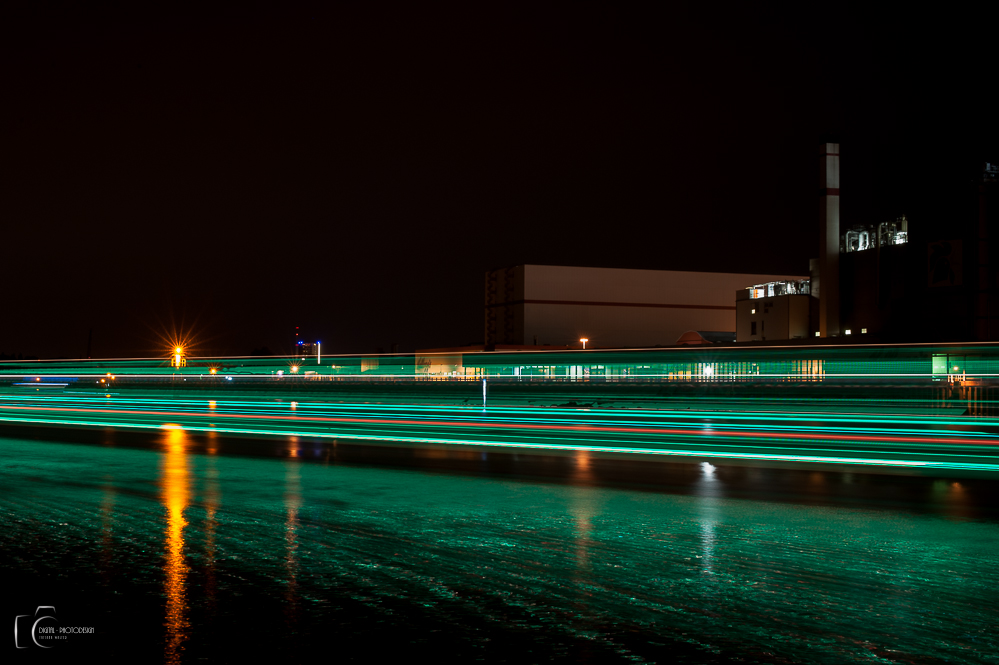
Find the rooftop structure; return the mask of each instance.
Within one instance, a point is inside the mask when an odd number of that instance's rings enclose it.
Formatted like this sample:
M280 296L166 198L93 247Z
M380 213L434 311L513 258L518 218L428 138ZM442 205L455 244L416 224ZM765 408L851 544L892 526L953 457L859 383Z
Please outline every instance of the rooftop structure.
M746 288L750 291L750 298L755 299L785 295L809 295L811 291L810 286L810 279L798 279L794 280L789 280L775 281L762 284L757 284Z
M854 225L842 235L840 245L840 252L845 253L868 250L883 247L906 244L908 240L908 221L904 215L895 220L874 225Z

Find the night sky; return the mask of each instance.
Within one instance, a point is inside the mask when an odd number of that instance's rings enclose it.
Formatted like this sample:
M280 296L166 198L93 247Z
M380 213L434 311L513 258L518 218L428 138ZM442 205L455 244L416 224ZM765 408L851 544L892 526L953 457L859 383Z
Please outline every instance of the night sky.
M94 357L162 355L175 332L194 338L194 353L246 354L265 346L275 353L288 352L295 327L330 353L423 348L482 342L483 271L518 263L805 274L818 246L818 144L828 133L841 140L843 224L884 221L905 212L913 228L945 225L973 214L970 185L979 161L999 161L999 63L993 14L871 15L863 7L694 4L650 10L584 3L413 7L263 3L185 10L179 5L82 9L75 3L55 3L9 12L2 24L2 292L0 351L51 358L85 356L89 329Z

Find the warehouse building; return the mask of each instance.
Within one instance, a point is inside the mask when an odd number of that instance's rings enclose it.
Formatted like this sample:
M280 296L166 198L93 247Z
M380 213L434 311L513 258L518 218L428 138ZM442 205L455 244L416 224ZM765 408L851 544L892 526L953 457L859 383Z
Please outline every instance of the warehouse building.
M727 333L727 338L734 342L736 329L736 305L732 299L733 292L750 284L784 281L807 280L808 276L618 269L532 265L522 265L487 272L485 282L485 342L486 346L513 345L524 347L629 348L675 345L686 332ZM718 340L726 336L702 335L706 339Z

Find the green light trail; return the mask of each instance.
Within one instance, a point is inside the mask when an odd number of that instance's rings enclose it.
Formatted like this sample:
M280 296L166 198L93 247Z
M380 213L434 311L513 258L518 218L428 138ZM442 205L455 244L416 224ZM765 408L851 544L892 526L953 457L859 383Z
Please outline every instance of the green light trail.
M239 435L307 436L323 438L340 438L356 440L523 449L541 450L655 455L740 460L778 461L812 463L855 464L869 466L922 468L994 472L999 471L999 464L931 460L880 459L874 458L719 451L694 451L685 449L651 448L616 446L508 442L498 443L486 440L472 440L398 436L381 436L369 434L343 433L322 433L269 429L251 429L185 425L175 427L186 431L209 432ZM85 423L67 420L3 418L4 421L38 424L67 425L81 425L104 427L125 427L135 429L172 429L168 426L131 423L89 421Z
M999 344L944 345L749 347L505 353L461 353L323 357L322 364L298 357L242 358L186 358L186 366L172 367L168 358L79 361L0 362L0 422L63 426L156 429L169 425L190 430L244 436L292 436L351 439L413 445L452 445L549 451L583 451L693 458L946 469L991 473L999 469L999 393L990 382L999 375ZM484 410L479 385L486 379L490 407Z
M0 422L61 426L112 427L147 430L175 427L190 431L246 436L292 436L417 444L476 446L484 448L672 456L682 459L742 460L954 470L987 473L999 471L995 453L999 450L999 422L994 418L969 419L891 416L871 419L817 414L746 414L718 411L681 412L665 409L560 409L497 407L487 410L465 406L378 404L341 404L324 402L206 399L203 395L186 399L123 399L81 395L6 395L0 398Z
M108 375L133 379L185 379L220 383L250 379L283 382L390 380L467 381L492 380L541 381L643 381L709 384L763 381L819 383L876 380L911 381L994 380L999 376L999 346L995 343L937 344L683 348L619 350L446 353L426 353L385 355L246 357L190 357L184 367L173 367L165 349L163 358L32 361L0 361L0 375L27 382L47 377L79 381L107 379Z

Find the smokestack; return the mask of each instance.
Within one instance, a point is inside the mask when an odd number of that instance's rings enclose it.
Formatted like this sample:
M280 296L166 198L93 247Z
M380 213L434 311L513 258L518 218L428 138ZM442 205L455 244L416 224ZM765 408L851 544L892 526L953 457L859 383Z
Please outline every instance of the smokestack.
M819 298L819 331L821 337L840 335L839 261L840 243L839 151L839 143L825 143L821 145L820 188L820 252L819 256L821 287L821 294Z
M988 201L990 189L995 187L999 173L999 166L985 162L979 187L978 252L978 283L976 305L976 339L982 341L993 341L992 321L993 317L991 307L992 295L990 287L990 271L989 260L990 252L988 232L990 214L988 208Z

